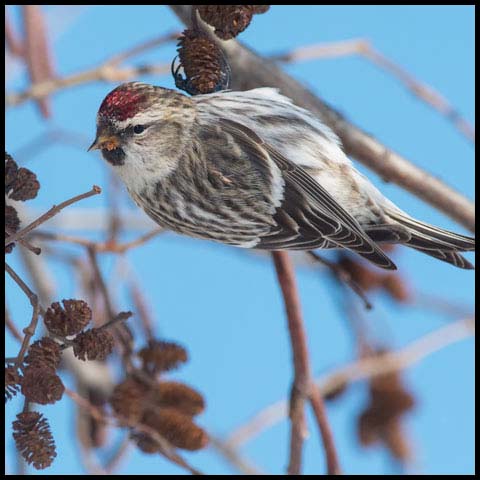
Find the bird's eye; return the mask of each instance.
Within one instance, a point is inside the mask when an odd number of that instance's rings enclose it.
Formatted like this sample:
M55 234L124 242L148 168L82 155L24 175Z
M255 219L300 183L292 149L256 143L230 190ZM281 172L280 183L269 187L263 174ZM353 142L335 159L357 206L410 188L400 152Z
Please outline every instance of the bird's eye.
M135 125L133 129L133 132L136 134L140 134L145 130L145 126L143 125Z

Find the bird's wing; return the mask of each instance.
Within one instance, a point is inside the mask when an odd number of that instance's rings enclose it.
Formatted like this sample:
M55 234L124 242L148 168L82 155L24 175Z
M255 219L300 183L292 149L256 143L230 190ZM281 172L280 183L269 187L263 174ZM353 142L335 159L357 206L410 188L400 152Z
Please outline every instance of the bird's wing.
M301 167L291 162L264 141L248 127L223 117L220 126L224 132L230 134L241 147L253 160L264 164L271 159L281 172L285 182L283 199L274 216L277 224L261 241L255 248L276 249L300 249L331 248L332 244L354 251L384 269L396 269L395 265L362 229L359 223L310 175Z

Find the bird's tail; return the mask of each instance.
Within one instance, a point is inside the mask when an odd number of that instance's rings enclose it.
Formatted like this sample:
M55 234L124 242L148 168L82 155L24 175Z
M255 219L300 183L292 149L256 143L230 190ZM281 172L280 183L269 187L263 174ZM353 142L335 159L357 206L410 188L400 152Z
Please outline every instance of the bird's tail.
M467 269L474 269L474 266L458 252L475 251L475 238L459 234L433 226L412 218L401 212L388 210L386 212L389 218L406 229L411 238L404 239L401 243L431 256L460 268Z

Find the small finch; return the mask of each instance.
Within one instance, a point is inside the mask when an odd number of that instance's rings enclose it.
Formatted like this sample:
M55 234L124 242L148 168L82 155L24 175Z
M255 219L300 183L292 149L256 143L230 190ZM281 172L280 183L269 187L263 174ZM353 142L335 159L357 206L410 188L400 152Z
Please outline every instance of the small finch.
M103 156L119 174L133 200L159 225L188 236L213 240L240 247L273 250L303 250L345 248L358 254L382 268L395 269L395 265L379 247L379 243L400 243L461 268L472 269L473 265L457 252L475 250L475 239L439 228L412 218L383 196L369 180L357 171L342 150L337 136L315 116L272 88L259 88L243 92L227 91L190 97L172 90L136 82L121 85L108 94L101 104L97 117L97 136L90 149L101 149Z

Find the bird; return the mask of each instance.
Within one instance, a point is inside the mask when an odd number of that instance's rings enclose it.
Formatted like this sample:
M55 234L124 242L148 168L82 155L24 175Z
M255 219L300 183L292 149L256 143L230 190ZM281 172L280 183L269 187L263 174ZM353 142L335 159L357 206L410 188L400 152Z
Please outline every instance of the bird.
M381 244L401 244L463 269L474 269L473 265L458 252L475 251L475 239L428 224L407 214L382 194L352 163L346 155L336 134L311 112L298 106L276 89L265 87L242 91L225 90L213 93L189 96L174 90L139 82L127 82L112 90L102 101L96 117L96 137L89 150L99 149L105 159L122 179L133 201L161 226L183 235L215 241L238 247L275 251L282 250L348 249L383 269L395 270L396 266L381 248Z

